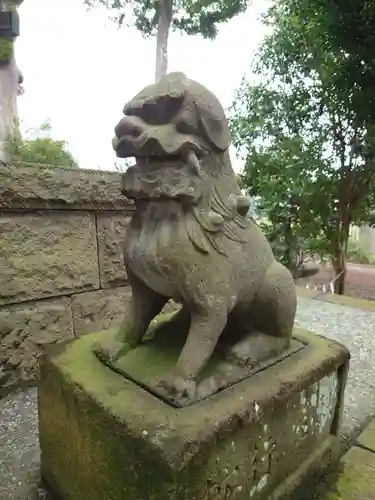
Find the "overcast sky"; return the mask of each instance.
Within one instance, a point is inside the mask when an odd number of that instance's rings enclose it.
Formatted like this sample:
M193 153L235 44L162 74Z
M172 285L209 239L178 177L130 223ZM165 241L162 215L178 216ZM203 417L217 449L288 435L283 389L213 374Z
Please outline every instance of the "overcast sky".
M99 8L88 13L81 0L25 0L20 9L21 34L16 44L16 55L18 64L24 76L25 94L19 98L20 119L24 129L37 127L48 119L52 125L54 138L68 140L70 149L82 167L112 169L116 159L110 146L114 127L121 116L123 105L143 87L153 81L155 61L155 38L146 40L133 28L118 29L108 18L108 12ZM258 18L267 5L267 0L253 0L253 5L247 12L221 27L218 37L213 41L204 40L200 37L190 37L173 33L170 39L169 56L169 71L182 71L192 78L200 81L217 95L225 107L229 106L243 74L247 72L254 52L265 34L265 30Z

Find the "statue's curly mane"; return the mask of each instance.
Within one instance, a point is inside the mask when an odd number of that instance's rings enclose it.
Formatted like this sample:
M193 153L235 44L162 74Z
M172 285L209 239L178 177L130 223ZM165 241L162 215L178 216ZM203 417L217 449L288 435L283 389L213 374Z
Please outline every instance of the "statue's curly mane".
M189 239L199 252L208 253L213 249L222 254L227 256L225 238L237 242L247 242L249 232L248 229L251 221L248 217L240 215L237 210L237 198L241 195L240 190L230 163L229 154L226 152L221 154L211 154L204 159L203 171L205 176L204 183L206 184L198 204L192 208L192 214L186 218L186 228Z

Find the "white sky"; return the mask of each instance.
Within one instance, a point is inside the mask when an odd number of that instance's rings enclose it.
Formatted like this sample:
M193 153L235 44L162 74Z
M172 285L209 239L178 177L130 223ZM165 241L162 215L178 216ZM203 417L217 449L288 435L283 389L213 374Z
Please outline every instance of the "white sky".
M123 105L143 87L153 81L155 61L155 38L146 40L133 28L118 29L108 18L108 11L98 8L88 13L82 0L25 0L20 9L21 34L16 45L17 62L24 76L25 94L19 98L19 113L23 128L39 127L47 118L52 123L52 136L57 139L65 139L82 168L112 169L116 159L111 147L111 141L114 127L121 116ZM268 0L253 0L253 5L247 12L222 26L215 41L207 41L198 36L190 37L173 33L170 38L169 55L169 71L181 71L205 85L216 94L225 107L229 106L243 74L248 70L254 52L265 34L265 29L259 21L259 15L267 6Z

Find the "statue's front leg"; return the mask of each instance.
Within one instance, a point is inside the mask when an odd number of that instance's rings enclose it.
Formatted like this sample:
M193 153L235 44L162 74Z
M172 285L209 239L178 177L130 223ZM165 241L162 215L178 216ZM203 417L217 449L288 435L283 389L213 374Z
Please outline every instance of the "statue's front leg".
M149 288L130 271L128 269L128 276L132 291L132 296L130 301L122 323L115 335L109 336L101 341L96 343L93 347L94 352L98 358L107 363L113 362L125 355L130 350L139 345L148 328L150 323L160 312L168 300L168 298L160 295Z
M227 320L227 310L221 303L204 310L191 311L191 317L190 328L188 336L179 358L173 371L170 373L158 383L160 389L174 400L178 401L182 399L189 400L193 399L195 395L196 381L199 373L211 356L221 334L225 327Z

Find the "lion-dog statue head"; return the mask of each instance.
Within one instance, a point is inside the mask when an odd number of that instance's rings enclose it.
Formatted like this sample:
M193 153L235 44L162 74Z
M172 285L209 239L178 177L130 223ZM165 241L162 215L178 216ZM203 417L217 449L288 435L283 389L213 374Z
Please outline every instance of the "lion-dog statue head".
M181 315L189 318L189 333L173 373L157 383L174 402L194 398L198 375L210 357L224 330L238 339L253 332L247 345L247 362L255 364L286 349L290 343L296 306L295 287L290 273L276 261L267 240L255 222L246 215L249 205L247 197L242 196L229 157L230 133L224 111L218 99L202 85L188 78L182 73L170 73L158 82L145 88L124 106L124 116L115 128L114 149L118 157L135 157L136 163L123 174L123 194L135 201L135 211L128 229L124 249L124 259L132 291L132 302L117 337L96 348L97 355L107 363L115 360L140 343L150 323L171 297L182 304Z

